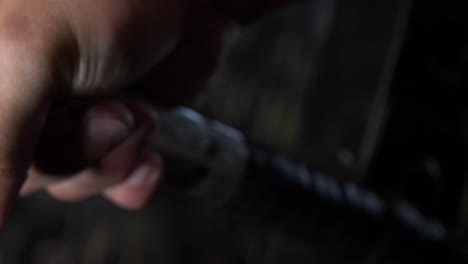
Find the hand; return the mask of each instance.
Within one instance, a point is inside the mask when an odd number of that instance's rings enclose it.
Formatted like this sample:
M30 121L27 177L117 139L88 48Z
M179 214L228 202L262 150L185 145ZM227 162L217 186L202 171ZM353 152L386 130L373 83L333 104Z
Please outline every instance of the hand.
M223 19L207 8L186 7L183 0L118 0L3 0L0 4L0 226L2 226L20 190L25 194L43 188L56 198L67 201L78 200L101 192L110 200L123 207L132 209L143 206L156 188L162 169L161 160L157 155L144 149L156 123L153 109L140 104L126 104L115 101L103 102L86 109L77 116L67 118L51 109L51 105L65 97L103 96L111 95L120 89L134 85L149 98L181 103L196 94L201 83L210 73L217 60L223 28ZM66 154L83 152L84 167L77 173L66 178L58 178L35 166L45 146L53 147L53 143L45 144L47 135L61 135L66 141L55 143L71 143ZM77 144L61 132L66 119L78 127Z
M57 109L49 114L48 120L43 127L32 165L29 169L27 178L20 191L23 196L41 189L46 189L50 195L61 201L73 202L101 193L109 200L126 209L138 209L145 205L156 189L162 175L162 162L160 156L151 148L151 141L156 136L154 132L157 125L157 115L150 106L140 103L123 104L117 101L104 101L85 108L71 108Z

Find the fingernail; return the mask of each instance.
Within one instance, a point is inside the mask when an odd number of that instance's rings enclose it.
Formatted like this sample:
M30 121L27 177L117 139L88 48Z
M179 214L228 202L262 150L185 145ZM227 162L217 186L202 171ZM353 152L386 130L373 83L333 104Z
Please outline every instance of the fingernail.
M160 176L161 171L159 167L152 166L148 165L144 165L138 169L137 170L128 180L128 184L135 187L142 187L150 185L154 183Z
M86 131L90 144L106 147L112 144L118 143L124 139L129 135L131 131L131 127L129 125L118 119L109 115L102 114L100 115L93 116L88 120L87 131Z

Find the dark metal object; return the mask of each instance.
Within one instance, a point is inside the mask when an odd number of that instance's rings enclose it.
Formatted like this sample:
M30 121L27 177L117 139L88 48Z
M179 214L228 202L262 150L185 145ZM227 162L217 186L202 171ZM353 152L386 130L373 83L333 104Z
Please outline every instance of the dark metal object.
M161 112L161 127L154 147L168 160L168 184L177 187L218 208L239 212L248 221L281 228L307 240L307 227L318 218L327 218L330 214L341 216L343 220L352 223L354 218L359 218L361 226L382 232L390 229L402 236L433 242L444 243L448 238L447 229L436 221L426 218L408 203L396 196L384 198L366 190L352 182L341 182L312 169L304 163L294 161L282 155L248 143L242 134L234 129L210 120L186 108L178 108Z

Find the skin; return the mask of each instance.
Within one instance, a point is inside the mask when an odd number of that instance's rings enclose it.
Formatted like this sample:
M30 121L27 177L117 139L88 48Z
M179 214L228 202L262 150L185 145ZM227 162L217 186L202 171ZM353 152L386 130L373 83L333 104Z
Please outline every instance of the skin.
M100 101L80 110L76 113L59 113L52 105L67 98L78 98L92 96L112 96L124 89L130 89L154 101L175 104L186 103L198 93L203 82L211 73L217 62L225 24L232 20L244 22L282 5L284 1L260 1L254 5L241 2L235 6L212 4L208 1L194 0L0 0L0 226L3 226L18 194L26 195L43 188L56 198L63 201L77 201L99 193L117 205L129 209L139 209L147 203L157 188L163 171L163 163L156 153L148 151L145 147L154 136L154 129L157 125L157 113L145 102L121 102L117 100ZM82 166L76 171L59 175L38 165L40 160L52 159L47 150L51 145L45 144L47 136L64 142L68 148L58 156L68 156L72 153L83 153L80 157ZM62 130L65 121L74 123L79 136L73 137Z

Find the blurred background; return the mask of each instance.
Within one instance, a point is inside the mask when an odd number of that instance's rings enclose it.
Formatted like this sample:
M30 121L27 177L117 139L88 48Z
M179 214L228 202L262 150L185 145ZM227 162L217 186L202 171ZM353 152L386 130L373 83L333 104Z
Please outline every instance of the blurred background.
M58 203L42 192L21 200L12 220L0 237L0 263L56 264L106 264L253 263L279 264L286 263L442 263L455 263L450 252L455 251L458 259L463 257L468 214L468 195L465 191L468 147L468 112L464 90L467 79L468 45L468 4L463 1L409 0L375 1L311 0L290 7L246 27L233 27L226 35L226 47L219 68L193 107L210 118L218 119L243 131L251 140L285 153L337 178L355 181L379 193L405 198L426 216L439 220L453 233L450 251L438 245L413 244L397 236L390 230L368 230L355 219L335 218L330 214L315 222L307 242L290 235L258 225L246 225L225 212L217 211L196 200L165 185L147 209L136 212L122 211L98 197L73 205Z

